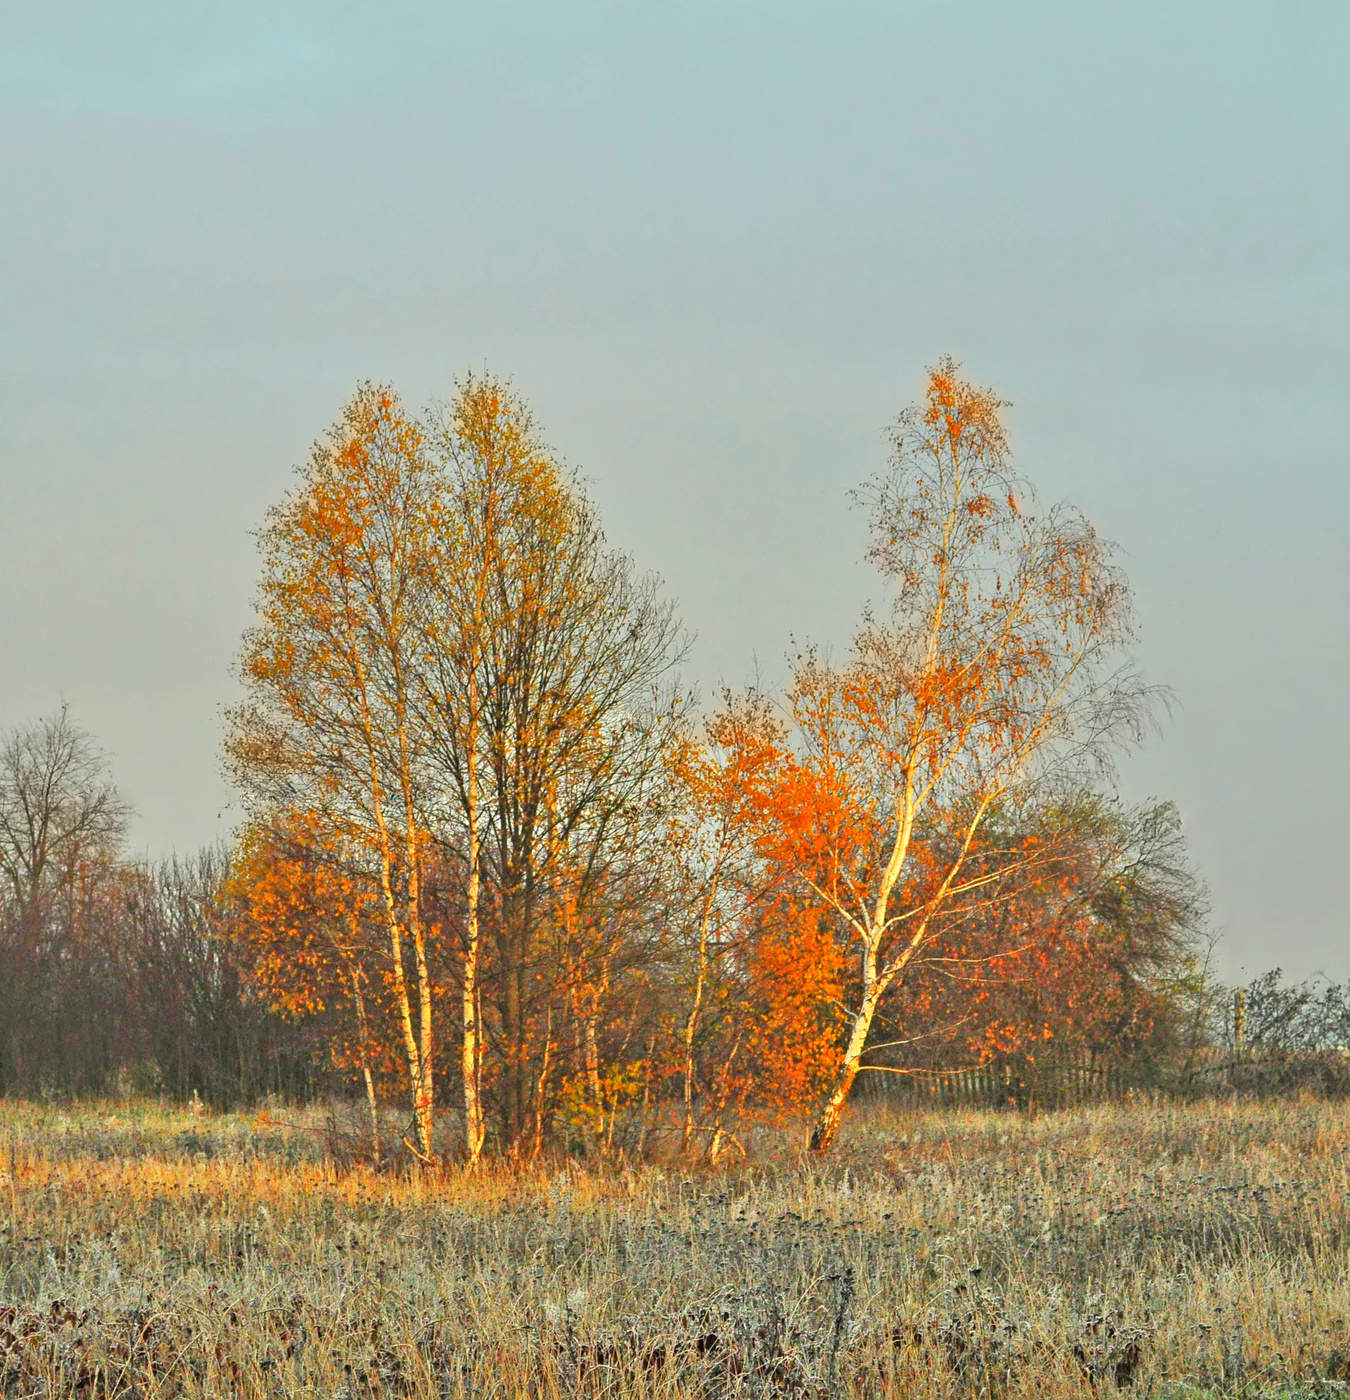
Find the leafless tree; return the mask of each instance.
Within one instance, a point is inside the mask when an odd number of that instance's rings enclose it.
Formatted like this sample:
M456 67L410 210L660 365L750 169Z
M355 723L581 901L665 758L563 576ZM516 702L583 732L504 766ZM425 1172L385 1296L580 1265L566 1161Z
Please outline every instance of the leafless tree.
M0 1076L11 1085L30 1087L38 1075L37 1059L45 1060L48 1072L61 1061L71 1028L52 1000L63 964L87 971L88 960L77 946L88 929L88 915L106 894L108 877L121 848L129 808L108 775L106 760L90 736L74 722L64 705L53 715L13 730L0 745L0 926L3 930L4 1035L0 1050Z

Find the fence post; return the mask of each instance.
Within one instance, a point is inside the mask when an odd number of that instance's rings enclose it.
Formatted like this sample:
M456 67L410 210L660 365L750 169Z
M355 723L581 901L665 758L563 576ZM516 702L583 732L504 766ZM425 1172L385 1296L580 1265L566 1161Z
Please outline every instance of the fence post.
M1245 988L1238 987L1234 994L1233 1021L1235 1056L1239 1060L1243 1058L1245 1047Z

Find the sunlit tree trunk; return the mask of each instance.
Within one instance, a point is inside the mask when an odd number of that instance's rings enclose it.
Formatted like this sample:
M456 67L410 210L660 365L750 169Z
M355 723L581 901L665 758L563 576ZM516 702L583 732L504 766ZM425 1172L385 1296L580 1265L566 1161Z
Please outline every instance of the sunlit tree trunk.
M405 929L394 890L396 855L386 814L377 745L366 682L366 670L357 648L353 646L354 668L359 690L362 721L366 736L370 782L370 804L378 835L380 885L398 1018L404 1045L412 1103L415 1140L408 1146L424 1165L434 1161L434 1085L431 1061L432 1038L430 980L420 908L419 853L409 797L403 856L409 888L409 919L406 931L413 944L417 1006L414 1014L414 990L409 988L404 953ZM402 755L407 748L400 732L399 750ZM407 794L407 772L400 772Z
M356 1011L359 1040L359 1059L371 1128L372 1153L376 1168L381 1166L383 1153L378 1101L370 1056L370 1030L366 1012L365 998L361 986L361 972L354 962L349 962L348 975L354 1007Z
M477 702L477 676L471 673L469 680L470 714L466 748L466 813L468 844L468 869L465 936L462 975L462 1012L463 1034L461 1060L465 1121L465 1149L470 1166L477 1163L483 1150L486 1132L481 1091L482 1050L479 1017L479 975L481 939L479 912L481 884Z

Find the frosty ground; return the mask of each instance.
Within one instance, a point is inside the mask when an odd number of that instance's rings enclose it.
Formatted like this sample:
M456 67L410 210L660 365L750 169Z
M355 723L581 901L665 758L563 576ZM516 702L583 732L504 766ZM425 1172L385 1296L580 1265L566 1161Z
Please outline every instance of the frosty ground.
M1012 1112L858 1113L833 1156L810 1157L789 1133L751 1138L746 1158L718 1170L592 1160L380 1173L343 1159L318 1110L199 1117L157 1103L0 1106L0 1391L6 1395L163 1396L1060 1397L1137 1393L1154 1397L1350 1395L1350 1105L1305 1101L1110 1104L1030 1118Z

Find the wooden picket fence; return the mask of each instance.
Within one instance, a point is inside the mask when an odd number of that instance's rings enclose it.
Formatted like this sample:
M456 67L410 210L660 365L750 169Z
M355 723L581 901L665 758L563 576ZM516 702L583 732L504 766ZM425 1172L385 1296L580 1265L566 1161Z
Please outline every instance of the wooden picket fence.
M877 1071L863 1074L865 1097L905 1107L988 1107L1011 1106L1066 1107L1121 1097L1137 1084L1137 1077L1119 1067L1086 1055L1031 1064L1007 1062L941 1070Z
M1299 1054L1266 1054L1215 1048L1191 1053L1183 1062L1165 1066L1121 1066L1087 1053L1042 1060L1034 1063L1013 1061L935 1070L865 1071L859 1085L862 1097L900 1107L1015 1107L1057 1108L1121 1099L1131 1092L1151 1092L1183 1098L1230 1094L1273 1095L1307 1090L1329 1097L1350 1097L1350 1052L1340 1051Z

